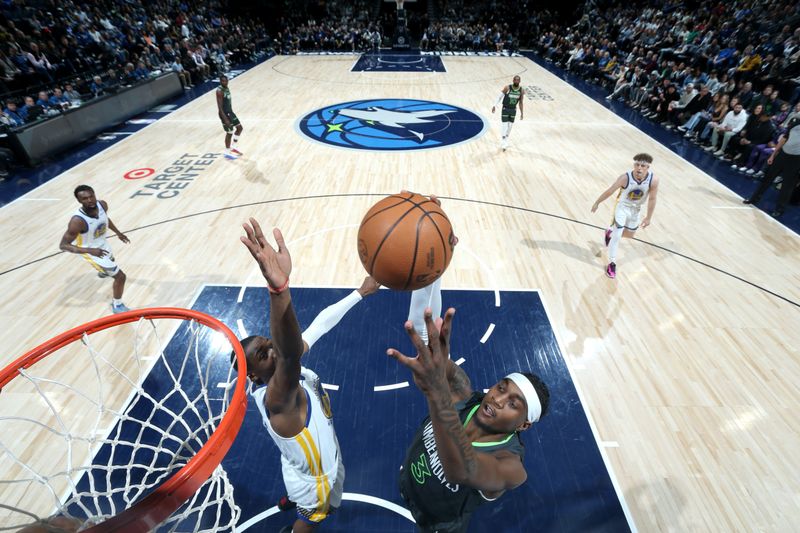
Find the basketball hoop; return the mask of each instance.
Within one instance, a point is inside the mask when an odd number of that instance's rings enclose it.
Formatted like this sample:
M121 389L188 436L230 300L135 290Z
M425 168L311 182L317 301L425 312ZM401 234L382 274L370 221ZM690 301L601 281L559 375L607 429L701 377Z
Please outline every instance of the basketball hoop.
M173 531L177 525L195 522L194 531L233 531L240 512L233 500L233 488L220 464L233 442L246 412L246 364L243 350L234 333L219 320L198 311L175 308L154 308L130 311L102 318L72 329L31 350L0 371L0 497L0 530L15 529L31 524L31 518L64 517L82 524L76 529L95 533L115 531L148 532L165 523ZM156 325L178 319L170 344L163 345ZM126 337L133 339L133 349L116 353ZM229 357L235 351L238 372L233 370ZM136 321L135 332L119 327ZM66 464L54 465L56 456L65 456ZM183 358L167 356L167 352L179 351ZM78 378L66 378L69 369Z

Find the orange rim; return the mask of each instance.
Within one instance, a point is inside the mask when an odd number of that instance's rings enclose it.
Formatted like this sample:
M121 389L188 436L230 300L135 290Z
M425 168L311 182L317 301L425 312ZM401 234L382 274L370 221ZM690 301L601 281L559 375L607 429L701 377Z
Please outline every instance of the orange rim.
M147 533L165 520L187 500L209 477L229 450L241 426L247 406L247 399L245 391L246 373L246 362L244 352L236 335L221 321L202 312L179 308L147 308L124 312L95 320L67 331L36 347L14 361L0 371L0 389L19 375L19 370L28 368L52 353L82 337L84 333L91 334L116 326L137 321L141 319L174 319L193 320L225 335L233 347L237 358L238 376L234 393L227 411L215 431L204 445L188 463L145 498L120 514L87 530L92 533L119 531Z

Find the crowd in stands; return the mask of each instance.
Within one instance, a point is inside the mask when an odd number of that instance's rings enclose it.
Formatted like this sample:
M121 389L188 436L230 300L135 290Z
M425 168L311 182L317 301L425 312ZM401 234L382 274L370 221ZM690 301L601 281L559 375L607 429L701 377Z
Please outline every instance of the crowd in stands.
M800 114L800 11L797 3L783 0L769 2L702 0L691 3L668 0L650 3L646 9L625 4L601 5L590 2L588 10L576 24L566 28L555 24L543 28L535 44L539 53L548 60L608 89L607 99L622 101L648 118L670 129L675 129L722 160L730 162L733 169L757 177L763 176L767 160L774 150L779 138Z
M2 0L0 5L0 86L3 107L0 122L9 127L16 127L81 104L86 100L114 92L164 72L175 71L186 90L217 73L228 70L231 64L252 61L258 51L269 48L272 44L263 25L253 20L234 20L225 16L220 6L213 1L190 5L182 0L162 0L158 2L101 0L91 2Z

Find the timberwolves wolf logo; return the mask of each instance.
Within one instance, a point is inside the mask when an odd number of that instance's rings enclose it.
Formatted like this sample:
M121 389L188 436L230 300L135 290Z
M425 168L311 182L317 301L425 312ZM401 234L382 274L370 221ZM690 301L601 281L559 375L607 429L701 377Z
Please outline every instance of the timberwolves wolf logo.
M431 101L403 99L372 99L337 104L311 112L299 120L296 127L302 134L314 140L338 147L367 150L395 151L437 148L461 143L479 137L487 127L485 121L475 113L455 106Z

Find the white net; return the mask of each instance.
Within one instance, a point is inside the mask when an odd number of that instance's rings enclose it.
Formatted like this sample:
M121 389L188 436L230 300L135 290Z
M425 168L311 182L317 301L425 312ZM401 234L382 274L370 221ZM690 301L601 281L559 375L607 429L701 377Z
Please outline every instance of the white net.
M134 324L125 324L87 335L67 345L19 373L0 395L0 531L17 530L28 525L69 521L72 530L82 531L117 515L141 501L188 463L211 437L228 408L236 375L230 363L231 345L226 336L193 320L140 320ZM160 531L232 532L239 516L228 476L220 464L195 494L156 529ZM163 344L158 330L175 330L168 345Z

